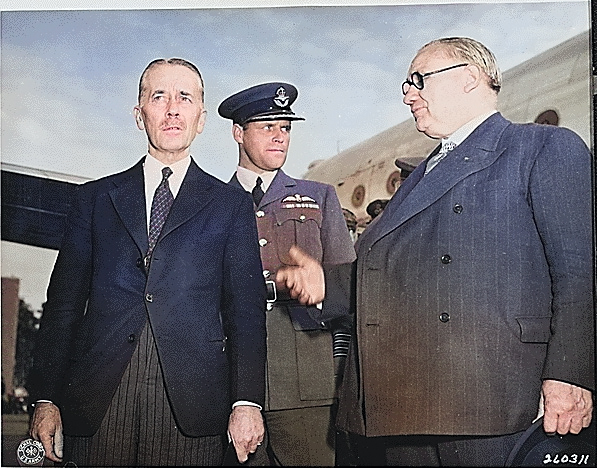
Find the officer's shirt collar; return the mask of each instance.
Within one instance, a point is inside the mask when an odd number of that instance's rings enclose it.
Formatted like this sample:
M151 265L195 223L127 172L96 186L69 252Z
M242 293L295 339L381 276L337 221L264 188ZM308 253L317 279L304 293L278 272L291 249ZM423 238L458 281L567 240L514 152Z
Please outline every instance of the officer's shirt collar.
M238 165L236 173L238 180L241 185L246 191L251 192L255 185L257 177L261 177L262 181L262 188L265 193L272 182L278 171L279 170L265 172L260 174L258 174L248 169L244 168Z

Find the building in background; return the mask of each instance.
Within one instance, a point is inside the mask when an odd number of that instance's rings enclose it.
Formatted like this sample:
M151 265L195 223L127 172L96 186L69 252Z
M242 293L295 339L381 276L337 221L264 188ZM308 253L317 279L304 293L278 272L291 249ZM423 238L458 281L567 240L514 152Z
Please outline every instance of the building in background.
M16 348L19 308L19 289L20 279L12 277L1 277L1 291L2 295L1 302L1 370L4 392L11 396L14 392L14 386L13 381L16 358Z

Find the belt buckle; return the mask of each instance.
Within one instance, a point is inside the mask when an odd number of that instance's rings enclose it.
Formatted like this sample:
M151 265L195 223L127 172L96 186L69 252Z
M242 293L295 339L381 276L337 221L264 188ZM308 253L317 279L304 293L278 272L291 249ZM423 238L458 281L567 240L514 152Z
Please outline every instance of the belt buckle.
M275 282L271 280L267 280L268 281L265 281L266 285L267 295L266 302L269 303L274 303L277 299L277 290Z

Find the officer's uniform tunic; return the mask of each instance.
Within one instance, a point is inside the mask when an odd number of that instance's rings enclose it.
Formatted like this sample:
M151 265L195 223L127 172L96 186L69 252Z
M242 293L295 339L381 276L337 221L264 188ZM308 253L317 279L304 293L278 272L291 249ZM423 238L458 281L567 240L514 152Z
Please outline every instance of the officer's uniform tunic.
M275 463L298 466L334 466L334 431L331 416L335 393L334 352L341 360L350 334L350 316L344 304L343 294L333 293L327 294L322 304L307 307L290 298L288 291L276 290L274 279L280 267L293 264L288 253L294 244L321 263L327 279L334 277L356 259L356 253L335 190L331 185L288 177L282 170L266 172L259 175L243 165L243 151L241 147L240 165L230 184L254 193L256 222L264 277L269 287L268 308L266 315L267 348L265 417L270 444L264 443L245 464L250 465L264 464L264 447L269 447L276 458ZM218 113L240 127L254 121L292 121L305 119L294 113L290 107L299 95L297 89L289 83L274 82L260 84L238 92L224 100L218 108ZM337 337L338 346L334 349L332 333Z
M321 307L313 306L304 306L289 298L288 292L277 290L275 299L270 282L268 310L266 314L267 343L266 398L265 409L268 426L277 415L276 411L315 407L328 407L323 414L329 418L329 409L334 401L335 391L332 334L325 323L328 318L324 301ZM279 170L255 211L264 278L273 282L276 273L281 266L293 264L288 253L291 246L296 245L326 266L350 263L355 259L354 249L337 196L332 186L312 181L291 178ZM320 460L333 459L333 448L328 443L327 452ZM287 444L296 444L298 450L307 450L300 440L289 440ZM242 187L235 174L230 183ZM275 434L271 434L272 444L275 450Z

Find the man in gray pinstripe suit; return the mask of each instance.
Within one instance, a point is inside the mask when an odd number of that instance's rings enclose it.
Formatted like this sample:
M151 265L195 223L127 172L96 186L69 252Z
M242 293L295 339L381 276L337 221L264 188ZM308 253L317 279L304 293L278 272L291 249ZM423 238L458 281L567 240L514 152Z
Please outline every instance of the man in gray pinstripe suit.
M356 276L356 338L352 342L340 395L338 427L366 438L364 458L379 452L381 464L436 466L503 466L521 431L529 427L538 414L544 414L543 429L548 433L579 434L592 420L594 381L594 325L591 190L591 156L584 142L570 130L543 125L510 123L495 110L502 79L493 54L479 42L466 38L446 38L432 42L421 48L412 62L403 89L404 101L410 108L418 130L443 143L404 181L377 221L360 236L354 272Z

